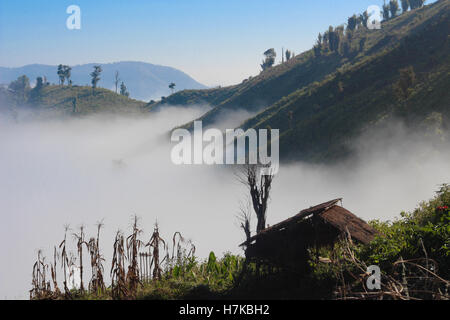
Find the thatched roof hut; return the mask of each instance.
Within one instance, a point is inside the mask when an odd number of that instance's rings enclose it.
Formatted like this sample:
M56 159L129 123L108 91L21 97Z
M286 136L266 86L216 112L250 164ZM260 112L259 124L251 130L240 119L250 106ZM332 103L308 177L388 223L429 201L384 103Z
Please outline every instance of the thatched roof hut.
M351 237L354 241L367 244L373 239L377 232L364 221L338 204L342 203L342 199L336 199L313 207L303 210L296 215L288 219L268 228L256 235L252 237L241 245L246 247L246 255L248 259L253 259L266 262L272 264L284 266L298 266L306 263L308 255L307 248L328 246L333 245L342 235Z

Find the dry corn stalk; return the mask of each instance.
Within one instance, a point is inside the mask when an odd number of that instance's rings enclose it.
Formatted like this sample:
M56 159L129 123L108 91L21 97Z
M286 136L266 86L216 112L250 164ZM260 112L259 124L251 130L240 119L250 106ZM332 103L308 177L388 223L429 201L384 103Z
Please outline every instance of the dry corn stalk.
M153 254L152 255L153 257L152 261L153 261L155 265L153 271L153 279L156 280L160 280L162 277L162 269L160 265L164 260L161 262L159 261L160 253L160 247L162 243L164 249L165 247L166 249L166 244L164 240L160 237L158 224L156 222L155 226L154 231L147 246L149 246L154 249L153 250Z
M188 258L194 258L196 250L196 248L193 242L191 241L193 240L188 240L188 245L189 243L191 247L187 255Z
M64 226L65 231L64 236L64 240L60 243L59 247L61 251L61 266L63 270L64 274L64 281L63 286L64 284L64 290L66 297L70 297L70 291L67 286L67 270L69 266L69 259L67 253L66 247L67 233L70 229L71 228L67 225Z
M59 257L56 246L54 248L53 263L51 266L51 274L54 290L54 291L56 295L60 295L60 291L57 282L57 259L59 259Z
M89 285L90 291L96 293L94 294L99 294L105 291L105 285L103 279L103 274L104 270L103 265L104 258L101 256L99 244L100 232L103 226L103 222L99 222L97 225L97 238L91 238L88 244L91 261L92 277Z
M80 290L83 294L84 290L83 273L83 244L89 251L89 245L85 240L84 228L83 224L80 228L79 234L74 233L73 235L77 241L77 249L79 258L79 262L80 282Z
M173 237L172 257L172 261L174 261L175 246L177 248L176 253L177 251L177 260L176 262L177 264L181 262L182 256L182 251L181 244L185 242L185 240L182 236L180 232L175 232L174 236ZM178 242L176 242L177 238L178 235Z
M45 264L45 259L42 255L42 251L40 249L38 252L38 258L33 266L32 281L32 285L33 287L30 291L30 299L45 299L51 297L51 289L50 282L46 282L46 276L48 265Z
M140 247L144 245L142 241L138 238L142 231L142 230L138 228L138 217L134 216L133 220L132 233L131 235L127 237L126 243L127 247L127 253L128 259L130 263L128 267L127 280L131 294L135 295L137 291L137 288L140 282L139 273L138 254Z
M156 224L152 235L147 245L149 252L138 253L143 244L139 237L142 232L138 226L138 219L135 215L133 222L131 235L125 239L121 231L117 232L114 244L114 251L111 269L111 297L115 299L127 299L136 297L138 285L152 278L156 280L161 279L163 270L161 266L165 261L169 262L175 260L182 262L185 257L193 257L195 253L195 247L191 240L185 240L180 232L176 232L173 237L172 259L169 255L169 249L165 241L160 237L158 224ZM77 245L77 255L67 251L67 234L70 226L65 226L64 240L59 244L59 250L54 246L53 261L50 265L51 275L51 281L47 282L46 275L49 266L46 264L41 251L38 252L38 259L33 266L32 285L30 292L30 299L57 299L62 297L57 281L57 263L60 262L64 273L64 298L71 299L72 294L69 288L69 281L75 288L75 272L80 271L80 293L84 292L83 269L83 246L87 247L91 263L92 276L88 286L91 293L97 294L106 293L106 289L103 278L104 270L103 264L104 260L101 254L99 242L102 223L98 223L96 237L91 237L88 243L85 239L84 226L79 227L79 232L73 234ZM165 250L165 258L160 262L161 249ZM128 273L126 271L126 260L129 260ZM187 244L186 249L181 244ZM51 286L53 281L53 293ZM138 255L141 260L139 264ZM75 265L78 259L78 266ZM153 262L155 265L152 271Z
M113 257L111 271L111 276L112 286L111 284L112 291L112 295L114 299L120 299L128 297L128 291L126 279L125 268L125 261L126 259L124 243L124 237L122 233L118 231L115 238L114 247Z

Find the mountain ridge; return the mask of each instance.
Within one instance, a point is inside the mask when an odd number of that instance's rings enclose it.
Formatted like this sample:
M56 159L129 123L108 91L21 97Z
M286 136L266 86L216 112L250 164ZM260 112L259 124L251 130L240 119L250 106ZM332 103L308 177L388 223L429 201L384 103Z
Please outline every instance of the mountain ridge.
M168 85L174 81L177 90L192 89L204 89L208 87L198 82L182 71L171 67L158 65L139 61L119 61L121 62L103 63L95 63L79 64L72 67L72 78L73 83L82 86L90 84L90 75L94 65L101 65L103 69L99 86L108 89L114 89L114 75L115 71L119 71L119 75L121 79L125 84L130 92L130 96L137 100L148 101L152 99L156 100L171 93ZM58 83L57 70L57 65L35 64L31 64L20 67L0 67L0 83L6 84L25 74L29 77L32 84L38 76L46 76L48 81L54 83Z
M280 129L280 154L283 158L316 162L333 161L349 154L350 141L381 119L391 119L395 117L405 121L413 127L428 122L427 119L439 119L441 129L445 129L447 121L450 117L449 77L450 59L449 39L447 34L450 8L449 0L441 0L424 7L406 12L401 15L383 22L381 30L372 30L362 27L348 34L342 34L350 53L344 53L339 50L317 54L315 48L304 52L286 63L275 66L235 86L207 90L179 92L152 106L158 108L165 104L189 105L204 102L208 103L214 108L198 119L209 125L232 109L254 110L263 101L260 112L254 117L245 120L241 125L243 129L268 127ZM405 88L406 97L399 97L395 88L410 75L412 83ZM192 129L192 121L182 127Z

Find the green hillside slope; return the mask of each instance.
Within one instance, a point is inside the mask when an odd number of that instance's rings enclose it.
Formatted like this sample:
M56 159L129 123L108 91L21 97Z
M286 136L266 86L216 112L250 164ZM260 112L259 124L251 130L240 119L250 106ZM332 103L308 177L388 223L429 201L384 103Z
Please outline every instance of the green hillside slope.
M391 118L399 118L414 126L425 125L444 130L450 114L449 91L450 86L449 71L449 13L450 1L442 0L422 8L410 11L382 23L381 30L369 30L363 26L352 32L344 31L339 49L320 52L312 49L283 64L273 67L238 85L219 89L180 92L150 107L157 108L165 104L187 105L207 102L214 108L200 119L208 125L229 110L242 109L252 111L263 109L258 115L242 124L243 128L277 128L281 130L280 151L283 159L297 159L313 161L328 161L348 155L350 151L349 144L353 138L369 127ZM184 126L192 129L192 122Z
M314 61L312 50L299 55L287 62L273 67L264 71L258 76L247 79L238 85L222 88L203 90L197 90L181 91L150 107L156 109L168 104L173 105L183 105L208 104L214 107L210 112L202 117L203 123L210 123L216 120L216 117L229 110L237 110L241 109L249 111L259 111L276 102L285 96L300 88L312 82L321 80L328 74L343 64L343 59L332 56L326 56L320 57L319 61Z
M7 108L11 111L20 106L24 107L28 107L35 110L51 111L52 113L66 115L85 115L98 112L119 113L139 113L145 111L145 103L140 101L131 99L127 97L117 94L109 90L101 88L96 88L94 92L91 87L83 86L69 86L49 85L43 87L41 90L31 89L26 90L25 97L10 90L4 89L0 89L0 107Z
M369 127L394 118L401 120L414 127L433 127L441 131L446 131L450 112L450 96L448 91L450 87L450 52L448 36L449 26L449 1L442 1L433 6L409 13L384 24L382 30L376 31L373 37L378 39L372 47L366 48L358 61L344 65L319 83L313 83L289 95L245 123L243 127L267 128L281 128L280 150L284 159L298 159L316 161L334 160L349 153L351 140ZM398 89L400 83L407 82L412 80L403 91ZM379 45L384 42L390 45ZM375 45L381 47L374 50Z
M177 89L205 89L206 87L193 79L188 75L181 71L170 67L141 62L125 61L121 62L109 63L101 64L102 68L102 79L98 86L109 89L116 87L114 81L116 72L119 72L120 79L125 83L132 97L139 100L149 101L151 99L158 99L163 95L171 94L168 86L171 82L175 82ZM47 65L33 64L15 68L10 68L0 67L0 84L7 84L24 74L26 75L33 81L40 76L46 76L47 80L52 83L59 83L59 79L57 73L57 66L53 65ZM91 82L90 74L96 63L72 66L71 73L71 78L73 84L84 85Z

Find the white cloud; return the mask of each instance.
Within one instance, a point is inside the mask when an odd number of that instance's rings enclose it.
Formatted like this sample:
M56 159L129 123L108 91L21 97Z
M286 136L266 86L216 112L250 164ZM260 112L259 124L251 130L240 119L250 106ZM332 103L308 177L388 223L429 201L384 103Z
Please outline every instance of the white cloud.
M79 119L45 119L14 122L0 119L0 209L2 221L0 225L0 247L3 262L0 267L0 297L26 297L30 287L32 266L38 249L43 248L48 260L52 257L53 246L61 241L63 236L63 225L69 223L73 229L85 223L88 236L95 234L95 223L104 218L105 225L100 241L107 262L105 270L109 270L114 235L118 228L128 233L133 213L140 216L145 238L149 238L156 219L160 225L163 236L170 239L176 230L195 243L199 255L205 258L211 249L219 255L226 251L241 252L237 245L244 239L235 217L239 209L239 201L245 197L245 188L237 181L230 168L199 166L174 166L170 160L170 129L200 116L206 109L169 108L156 114L139 118L120 118L113 116L95 116ZM273 224L296 213L302 209L338 197L344 197L344 206L365 219L391 219L404 209L412 209L419 201L432 197L439 183L450 181L449 152L438 152L426 141L421 142L400 132L388 145L372 143L375 148L359 148L359 159L351 164L330 167L301 164L282 166L275 180L268 215L268 224ZM86 285L91 269L86 258L84 280ZM75 242L70 239L70 249L76 253Z

